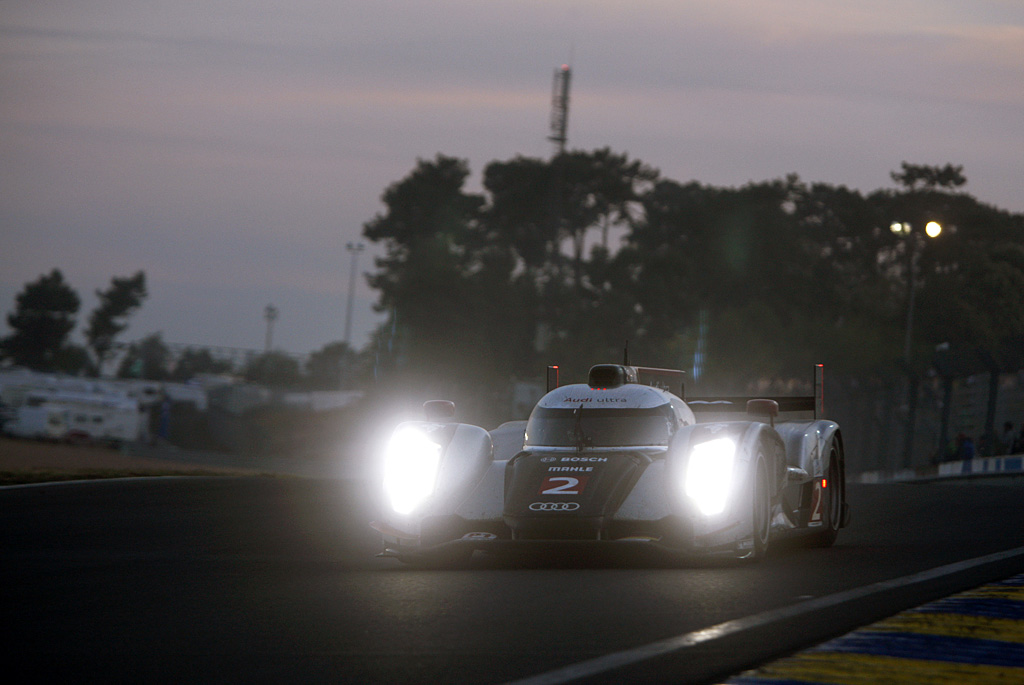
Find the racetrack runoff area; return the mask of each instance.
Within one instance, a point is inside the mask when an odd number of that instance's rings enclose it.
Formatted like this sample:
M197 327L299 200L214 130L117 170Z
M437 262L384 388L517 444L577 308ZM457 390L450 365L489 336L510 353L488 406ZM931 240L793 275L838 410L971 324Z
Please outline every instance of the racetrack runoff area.
M995 582L903 612L803 652L744 673L726 681L731 685L766 685L807 682L844 684L882 682L896 684L936 683L1024 683L1024 573L1000 582Z
M839 685L883 682L895 685L911 685L937 683L1024 683L1024 573L902 612L810 649L746 672L725 681L730 685L772 685L784 683L832 683ZM925 472L907 471L886 479L882 474L861 474L860 482L920 482L990 477L1018 479L1024 475L1021 454L944 463Z
M834 683L838 685L882 682L907 685L942 682L955 683L1024 683L1024 573L902 612L810 649L746 672L725 681L730 685L771 685L785 683ZM861 474L860 482L921 482L986 477L1019 478L1024 475L1022 454L944 463L925 472L906 471L887 478L880 473Z

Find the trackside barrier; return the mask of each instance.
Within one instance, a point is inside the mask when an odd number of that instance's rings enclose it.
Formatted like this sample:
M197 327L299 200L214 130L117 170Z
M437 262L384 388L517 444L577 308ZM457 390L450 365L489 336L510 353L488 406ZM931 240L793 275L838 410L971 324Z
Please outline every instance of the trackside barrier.
M941 463L936 467L914 470L904 470L896 472L873 471L860 473L849 480L862 483L874 483L908 481L921 479L952 478L986 475L1007 475L1024 474L1024 454L975 458L968 460L947 462Z
M1018 473L1024 471L1024 455L1009 455L1011 456L986 457L956 462L948 462L939 464L938 471L938 476L951 476L1014 472Z

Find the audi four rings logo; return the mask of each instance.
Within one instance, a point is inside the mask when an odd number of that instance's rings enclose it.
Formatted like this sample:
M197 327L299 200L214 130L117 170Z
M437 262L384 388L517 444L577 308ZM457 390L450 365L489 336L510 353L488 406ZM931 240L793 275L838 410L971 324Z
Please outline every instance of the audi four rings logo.
M529 509L532 511L573 511L578 509L580 505L575 502L535 502L530 504Z
M461 538L464 540L492 540L497 539L497 535L487 532L471 532L466 534Z

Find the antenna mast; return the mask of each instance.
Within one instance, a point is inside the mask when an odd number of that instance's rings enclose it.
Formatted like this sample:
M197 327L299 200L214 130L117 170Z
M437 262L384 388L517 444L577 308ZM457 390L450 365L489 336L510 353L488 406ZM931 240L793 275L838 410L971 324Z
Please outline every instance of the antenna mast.
M564 153L567 140L567 132L571 70L568 64L563 64L560 68L555 70L553 86L552 105L550 124L551 135L547 139L551 141L556 145L556 155Z

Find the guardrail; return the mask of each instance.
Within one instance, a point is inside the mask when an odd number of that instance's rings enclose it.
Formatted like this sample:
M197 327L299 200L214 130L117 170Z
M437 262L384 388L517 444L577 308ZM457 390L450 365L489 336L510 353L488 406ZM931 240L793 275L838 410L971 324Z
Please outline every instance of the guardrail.
M1009 455L1007 456L1000 456L976 458L963 461L942 463L938 465L938 471L937 475L941 477L950 476L1004 473L1012 472L1017 473L1024 471L1024 455Z

